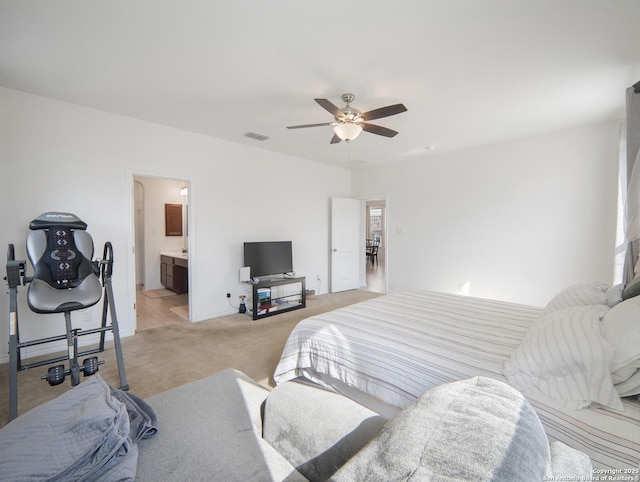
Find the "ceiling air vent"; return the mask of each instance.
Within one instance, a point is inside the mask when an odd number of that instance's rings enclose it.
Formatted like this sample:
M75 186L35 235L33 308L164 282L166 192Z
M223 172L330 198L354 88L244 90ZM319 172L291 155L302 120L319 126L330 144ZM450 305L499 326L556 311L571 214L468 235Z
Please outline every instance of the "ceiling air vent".
M361 167L367 164L367 161L359 159L355 159L353 160L348 160L346 163L349 167L354 168Z
M250 131L246 133L245 132L244 136L261 142L266 140L270 138L269 136L255 132L251 131Z

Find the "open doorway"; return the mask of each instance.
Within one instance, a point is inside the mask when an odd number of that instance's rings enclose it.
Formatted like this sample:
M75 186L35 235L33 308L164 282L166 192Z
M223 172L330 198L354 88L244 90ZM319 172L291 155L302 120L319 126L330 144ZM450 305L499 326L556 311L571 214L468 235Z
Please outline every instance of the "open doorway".
M386 218L387 214L386 203L385 199L374 199L366 201L365 218L366 240L366 287L368 290L382 293L386 292L386 226Z
M161 178L146 176L133 176L133 195L134 245L136 288L136 332L161 326L188 322L190 318L189 311L189 277L188 230L189 182L184 180Z

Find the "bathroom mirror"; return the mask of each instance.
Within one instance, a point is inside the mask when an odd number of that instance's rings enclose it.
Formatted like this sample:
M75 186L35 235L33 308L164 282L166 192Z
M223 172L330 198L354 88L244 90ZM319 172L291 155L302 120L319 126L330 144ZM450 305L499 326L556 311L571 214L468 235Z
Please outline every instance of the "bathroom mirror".
M183 232L182 213L182 204L165 204L165 236L182 236Z

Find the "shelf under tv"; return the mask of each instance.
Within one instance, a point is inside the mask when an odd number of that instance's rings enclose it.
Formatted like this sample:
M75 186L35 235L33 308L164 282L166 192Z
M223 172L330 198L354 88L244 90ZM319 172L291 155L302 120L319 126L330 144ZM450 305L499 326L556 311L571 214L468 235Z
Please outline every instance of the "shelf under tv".
M252 314L254 320L306 307L305 277L283 277L263 280L256 283L252 284Z

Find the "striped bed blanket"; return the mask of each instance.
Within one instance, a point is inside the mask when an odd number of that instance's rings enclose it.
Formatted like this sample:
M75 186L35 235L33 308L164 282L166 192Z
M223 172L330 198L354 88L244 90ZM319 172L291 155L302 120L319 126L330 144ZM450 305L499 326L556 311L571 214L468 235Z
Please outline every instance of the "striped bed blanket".
M430 388L445 383L477 376L482 376L508 382L504 374L505 364L542 312L541 308L504 302L447 294L416 291L398 292L309 318L299 323L290 335L274 374L275 383L280 383L299 377L304 377L323 386L343 393L371 406L371 401L380 401L382 406L400 409L408 406ZM628 470L634 477L640 465L640 403L626 399L622 400L623 410L600 408L572 409L547 398L525 395L536 411L550 439L560 441L589 455L595 468L602 471Z

